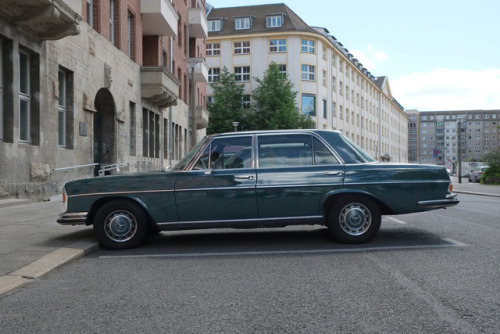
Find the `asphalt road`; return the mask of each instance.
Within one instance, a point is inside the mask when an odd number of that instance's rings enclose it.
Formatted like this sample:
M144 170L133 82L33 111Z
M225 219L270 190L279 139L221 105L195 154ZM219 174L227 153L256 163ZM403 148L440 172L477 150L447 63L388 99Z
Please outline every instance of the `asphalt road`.
M372 243L361 245L343 245L332 241L326 229L302 227L270 230L223 230L165 233L150 239L143 248L125 251L101 251L57 270L0 298L0 333L130 333L145 332L168 333L500 333L500 301L500 198L461 194L459 206L446 210L384 218L381 231Z

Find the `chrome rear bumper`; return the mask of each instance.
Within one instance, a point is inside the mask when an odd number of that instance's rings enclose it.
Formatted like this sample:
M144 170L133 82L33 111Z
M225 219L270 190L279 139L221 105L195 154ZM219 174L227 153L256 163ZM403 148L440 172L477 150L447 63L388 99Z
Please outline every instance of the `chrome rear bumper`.
M437 208L445 208L451 206L458 205L459 201L456 194L452 193L446 195L445 199L438 200L434 200L420 201L416 204L420 207L431 208L439 209Z
M85 225L87 221L87 212L65 212L60 215L57 220L57 223L64 225Z

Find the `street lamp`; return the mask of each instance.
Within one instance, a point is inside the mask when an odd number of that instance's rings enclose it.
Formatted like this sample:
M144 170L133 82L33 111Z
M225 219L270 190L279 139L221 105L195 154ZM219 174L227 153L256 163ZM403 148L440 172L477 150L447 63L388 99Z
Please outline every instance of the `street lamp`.
M233 123L232 121L233 128L234 126L234 131L237 132L237 127L239 126L239 122L235 121Z
M195 70L198 65L203 62L203 58L188 58L184 61L189 65L190 69L190 97L189 110L190 136L189 146L194 147L196 143L196 106L195 93L196 87L195 74Z

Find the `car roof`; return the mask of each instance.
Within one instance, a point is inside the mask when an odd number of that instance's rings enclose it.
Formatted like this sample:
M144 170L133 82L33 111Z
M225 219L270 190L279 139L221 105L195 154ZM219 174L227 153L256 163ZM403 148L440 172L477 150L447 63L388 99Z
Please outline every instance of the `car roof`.
M283 134L302 133L311 134L313 133L320 134L324 132L334 133L341 134L341 131L331 130L308 129L285 129L281 130L260 130L242 131L234 132L218 133L210 135L208 137L219 136L231 136L240 135L269 134Z

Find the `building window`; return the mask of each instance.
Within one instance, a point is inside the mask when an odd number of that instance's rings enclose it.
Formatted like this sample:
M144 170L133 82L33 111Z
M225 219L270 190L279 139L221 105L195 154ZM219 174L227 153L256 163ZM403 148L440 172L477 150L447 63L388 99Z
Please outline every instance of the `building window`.
M67 90L66 73L64 70L60 69L58 73L59 88L58 111L58 145L61 147L66 147L66 126L67 104Z
M143 157L159 158L160 147L159 142L160 137L160 133L159 128L160 128L159 119L159 115L143 107Z
M327 73L324 69L322 72L323 73L322 82L325 87L327 84Z
M129 10L127 18L127 53L129 57L133 60L135 60L135 16Z
M248 41L245 41L241 42L234 42L234 53L235 55L244 54L250 54L250 42Z
M87 12L87 22L92 29L93 27L93 0L87 0L86 6Z
M206 49L206 55L209 56L216 56L220 55L220 43L208 43Z
M251 96L247 94L244 94L242 97L242 108L245 110L250 110L251 104Z
M208 23L208 30L209 32L213 32L220 31L221 29L221 21L220 19L218 20L209 20Z
M301 45L301 51L304 52L311 53L315 53L315 42L311 40L302 40Z
M266 19L266 27L268 28L272 28L281 27L282 25L283 18L282 15L276 15L272 16L267 16Z
M325 99L322 100L323 104L322 102L323 110L323 118L326 119L327 117L327 100Z
M129 104L130 123L129 132L130 141L129 142L129 155L134 156L136 155L136 104L130 101Z
M287 40L285 39L276 39L268 41L270 42L270 52L286 52L287 50L286 44Z
M246 82L250 81L250 66L244 66L242 67L235 67L234 69L235 77L235 81L240 82Z
M110 24L110 40L112 44L115 44L115 30L114 17L115 15L114 10L115 12L114 5L114 0L110 0L110 18L109 16Z
M302 65L301 68L301 78L302 80L315 81L315 66L311 65Z
M31 100L30 91L30 58L29 54L23 51L20 51L19 66L19 98L20 104L19 108L20 112L19 117L20 137L20 141L26 142L30 142L30 104Z
M316 116L316 99L315 95L307 94L302 94L302 99L301 103L302 109L302 114L312 116Z
M211 68L209 69L208 78L208 82L211 83L220 81L220 68Z
M278 65L280 75L284 76L282 77L285 78L286 78L287 74L287 65L285 64L278 64L277 67Z
M250 17L245 17L243 18L236 18L235 21L235 29L238 30L243 30L250 29L251 21Z

